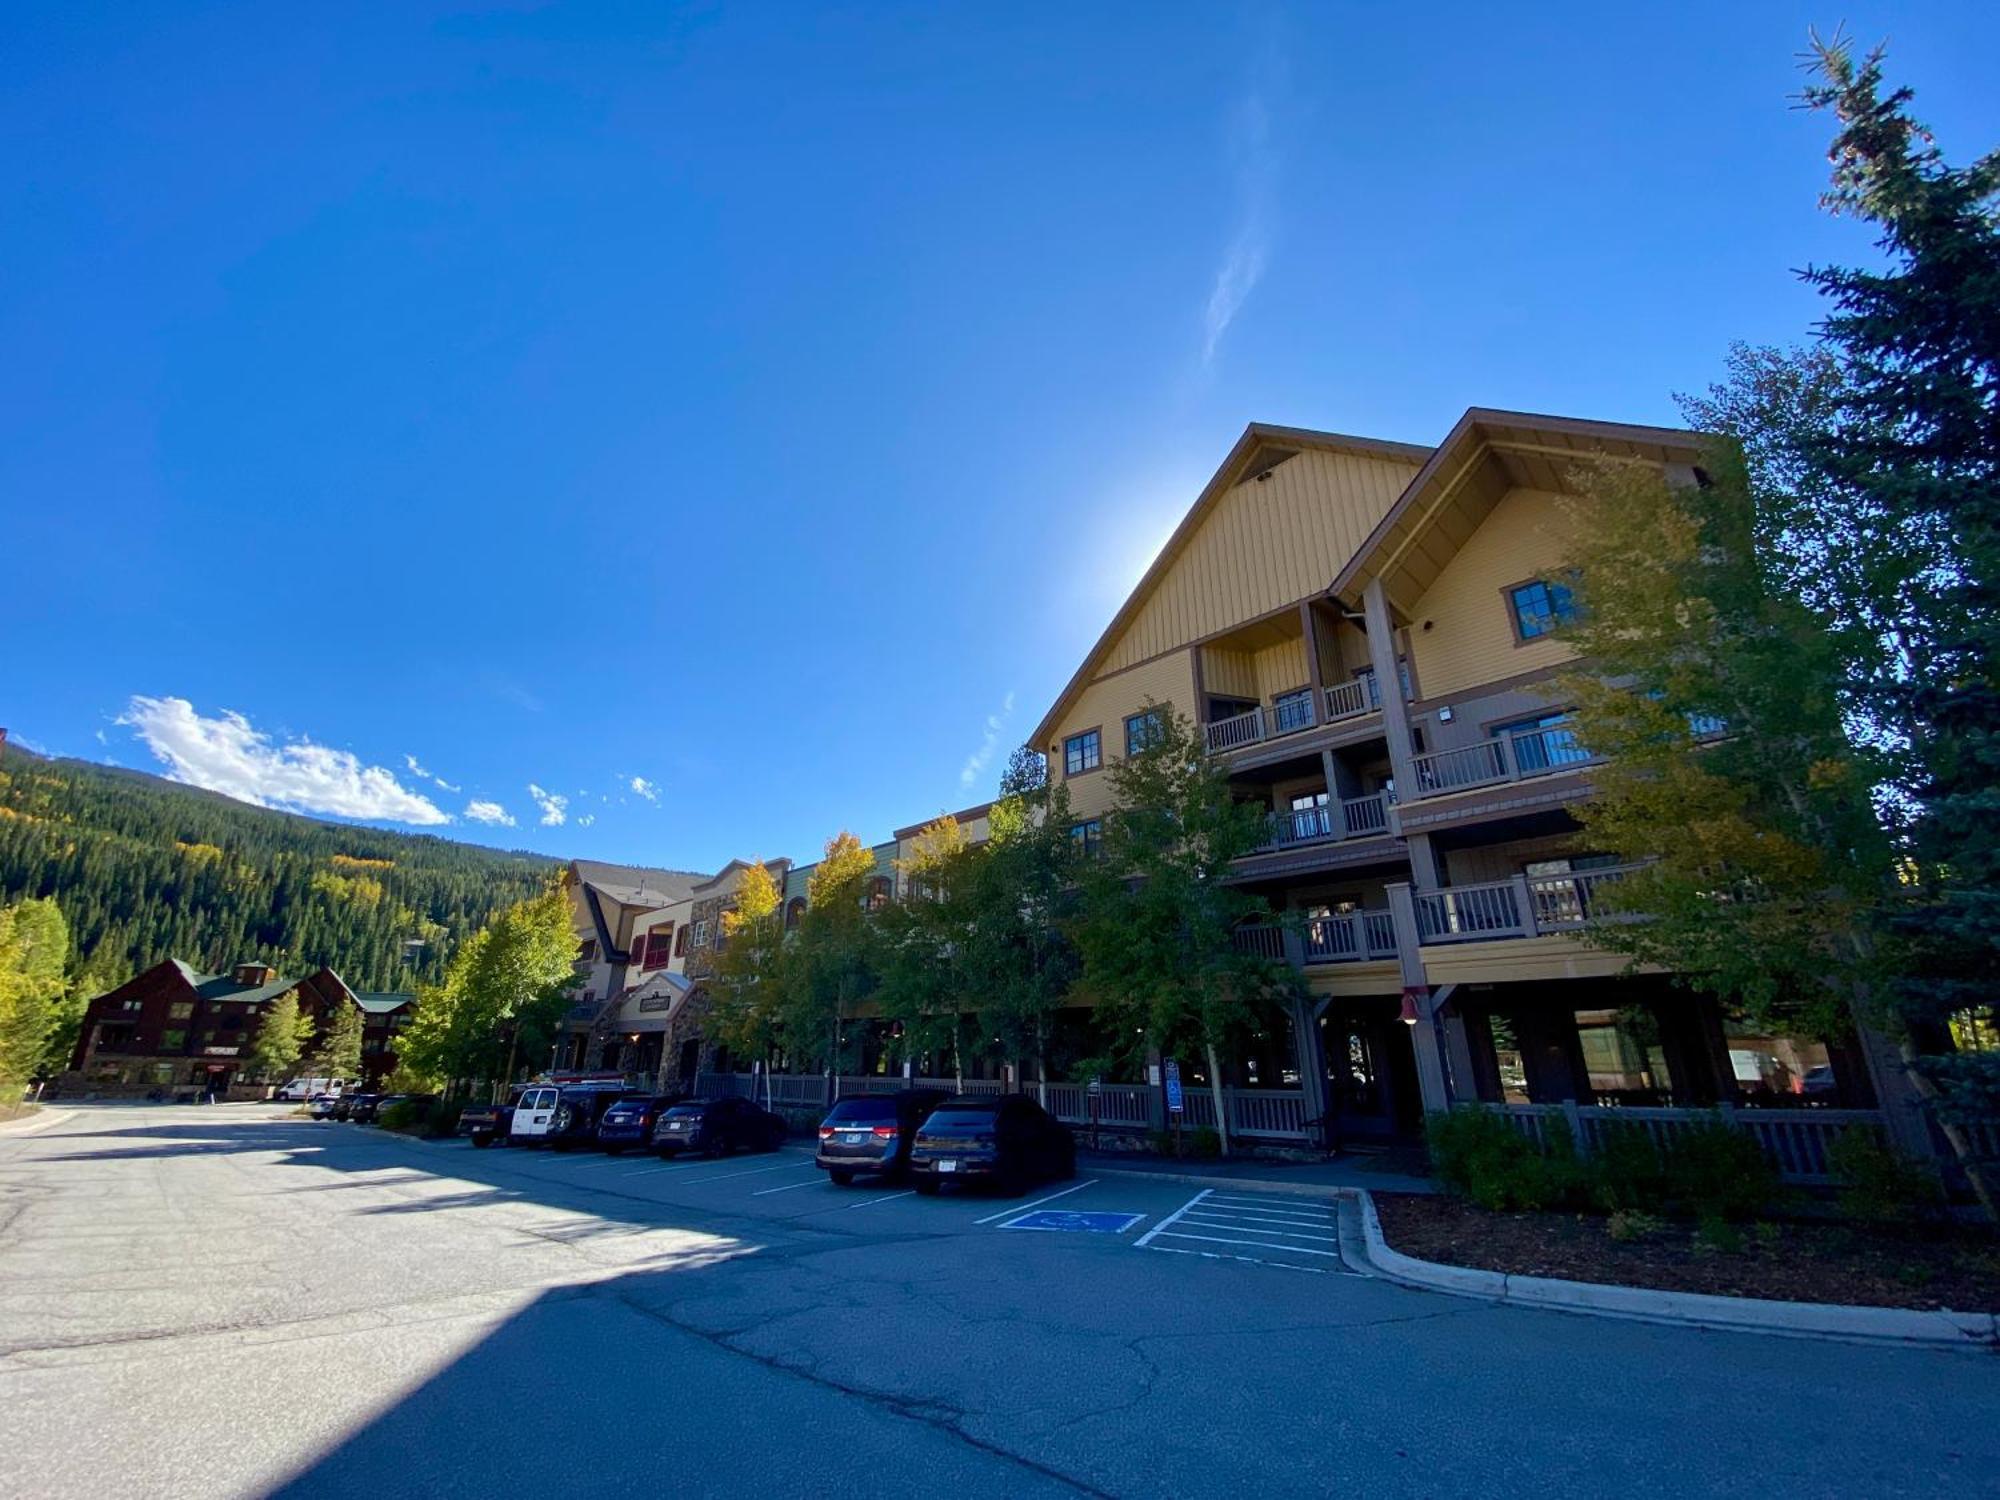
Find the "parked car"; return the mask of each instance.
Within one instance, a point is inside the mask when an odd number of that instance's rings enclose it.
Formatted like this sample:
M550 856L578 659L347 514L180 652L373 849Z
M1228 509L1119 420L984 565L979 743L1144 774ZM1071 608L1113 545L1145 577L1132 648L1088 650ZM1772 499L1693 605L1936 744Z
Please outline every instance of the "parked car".
M536 1085L525 1088L515 1106L509 1122L509 1142L514 1145L531 1146L546 1143L560 1099L560 1090L553 1085Z
M385 1100L397 1097L378 1093L364 1093L354 1096L348 1118L355 1123L373 1123L379 1108Z
M768 1152L781 1148L790 1130L783 1118L740 1097L709 1101L692 1101L671 1106L659 1116L652 1138L653 1148L663 1158L669 1159L684 1152L699 1152L720 1156L741 1147Z
M603 1086L586 1083L563 1087L546 1138L555 1150L567 1150L573 1147L594 1145L597 1140L597 1127L604 1112L615 1103L628 1099L645 1098L645 1094L619 1086Z
M839 1100L819 1127L816 1161L835 1185L848 1186L861 1172L893 1177L906 1172L918 1127L949 1094L942 1090L907 1090L889 1095L855 1096Z
M401 1093L384 1095L379 1098L370 1118L370 1123L381 1123L392 1108L399 1106L414 1106L426 1110L438 1100L439 1096L434 1094Z
M339 1096L329 1093L321 1093L313 1096L308 1102L308 1112L312 1118L322 1120L331 1118L339 1102Z
M462 1109L457 1125L457 1134L468 1138L475 1147L484 1149L499 1141L504 1142L508 1139L514 1109L524 1090L518 1088L511 1090L506 1103L470 1103Z
M597 1125L597 1142L608 1154L617 1154L628 1146L645 1147L651 1140L655 1126L661 1113L685 1100L685 1094L664 1095L627 1095L612 1101L604 1111Z
M913 1186L919 1194L936 1195L947 1180L988 1182L1005 1192L1018 1193L1037 1182L1075 1176L1075 1147L1073 1135L1031 1099L1017 1095L951 1097L939 1105L918 1129L909 1162Z

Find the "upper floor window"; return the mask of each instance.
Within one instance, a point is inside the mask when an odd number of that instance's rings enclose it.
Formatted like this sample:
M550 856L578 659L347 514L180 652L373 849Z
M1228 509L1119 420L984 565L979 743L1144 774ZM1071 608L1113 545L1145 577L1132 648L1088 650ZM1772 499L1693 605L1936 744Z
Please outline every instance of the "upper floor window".
M676 923L670 921L652 925L641 942L641 952L635 956L639 958L644 969L656 969L665 966L669 961L672 950L673 939Z
M1157 708L1150 708L1124 719L1125 743L1125 754L1129 758L1145 751L1163 739L1165 730L1163 711Z
M709 936L709 923L706 918L693 922L693 946L698 950L708 946Z
M1101 730L1094 728L1064 739L1064 756L1065 774L1071 776L1096 769L1101 765Z
M868 910L878 910L888 905L892 895L891 881L886 877L876 876L870 879L866 889L865 904Z
M1274 697L1272 705L1278 733L1286 733L1311 727L1315 721L1312 689L1308 687Z
M1509 588L1508 594L1517 641L1525 642L1548 634L1559 625L1574 618L1576 609L1570 588L1561 583L1538 579Z
M1095 858L1100 850L1102 831L1101 819L1091 819L1074 824L1071 829L1071 834L1085 858Z
M183 1050L186 1046L187 1034L184 1029L172 1029L162 1032L162 1050L171 1052Z
M787 930L796 930L803 920L807 905L805 898L796 896L786 905L784 925Z
M191 1019L194 1012L194 1006L192 1002L181 1001L171 1003L169 1007L169 1019L178 1021Z

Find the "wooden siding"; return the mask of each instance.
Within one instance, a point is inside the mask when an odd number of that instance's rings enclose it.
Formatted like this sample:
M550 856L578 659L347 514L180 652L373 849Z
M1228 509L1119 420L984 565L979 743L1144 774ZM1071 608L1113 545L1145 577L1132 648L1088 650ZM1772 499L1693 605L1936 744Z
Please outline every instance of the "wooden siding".
M1106 656L1102 671L1115 671L1259 617L1324 590L1388 510L1417 469L1416 463L1308 450L1277 466L1266 480L1238 483L1219 501Z
M1448 851L1444 855L1448 883L1454 886L1502 881L1522 873L1524 864L1530 861L1557 858L1580 850L1580 835L1559 834L1544 837Z
M1562 561L1565 549L1560 533L1559 497L1542 491L1515 489L1505 494L1414 605L1411 638L1418 683L1426 700L1447 697L1524 672L1562 664L1574 655L1566 645L1545 637L1517 645L1501 590L1552 570Z
M1139 711L1149 698L1192 717L1194 691L1191 652L1180 651L1129 671L1097 680L1077 697L1048 746L1050 776L1068 784L1073 812L1078 818L1094 817L1112 805L1109 766L1122 757L1124 748L1124 718ZM1101 727L1103 768L1071 778L1064 777L1063 739L1091 727Z
M1306 657L1302 634L1259 651L1254 655L1253 662L1259 698L1268 704L1274 696L1310 684L1310 670Z
M1205 692L1210 696L1234 697L1254 700L1260 697L1255 659L1251 653L1206 646L1203 650L1203 680Z

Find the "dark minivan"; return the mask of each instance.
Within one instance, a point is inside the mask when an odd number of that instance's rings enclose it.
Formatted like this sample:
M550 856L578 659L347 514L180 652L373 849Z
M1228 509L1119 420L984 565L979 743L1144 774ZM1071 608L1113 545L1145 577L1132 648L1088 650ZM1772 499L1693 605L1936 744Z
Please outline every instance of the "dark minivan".
M914 1188L921 1194L935 1195L947 1181L986 1182L1007 1193L1020 1193L1035 1182L1072 1177L1075 1173L1075 1146L1072 1134L1030 1098L1018 1095L957 1096L940 1103L918 1129L909 1163Z
M671 1158L685 1151L722 1155L739 1148L773 1152L783 1146L789 1129L783 1118L743 1098L734 1097L708 1101L692 1101L671 1106L660 1115L651 1140L655 1151L663 1158Z
M886 1095L856 1096L837 1101L819 1128L816 1162L836 1185L847 1186L862 1172L892 1176L906 1172L917 1129L932 1110L949 1097L945 1091L919 1089Z

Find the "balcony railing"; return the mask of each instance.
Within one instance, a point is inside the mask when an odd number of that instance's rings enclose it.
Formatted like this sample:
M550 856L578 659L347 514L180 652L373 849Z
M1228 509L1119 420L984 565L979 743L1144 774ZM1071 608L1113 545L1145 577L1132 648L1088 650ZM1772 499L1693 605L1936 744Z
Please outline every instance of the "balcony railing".
M1345 682L1336 684L1325 689L1326 720L1330 723L1365 714L1381 707L1373 673L1367 673Z
M1384 834L1388 828L1386 794L1376 794L1272 814L1265 849L1278 849Z
M1412 758L1417 796L1436 796L1476 787L1557 773L1594 762L1596 758L1576 741L1573 730L1563 725L1530 731L1504 733L1475 744L1416 755Z
M1381 705L1372 672L1327 688L1317 701L1309 689L1291 693L1239 715L1203 725L1205 749L1212 754L1227 752L1377 711Z
M1205 724L1203 730L1205 749L1212 754L1238 748L1264 740L1267 736L1264 710L1261 706L1243 714Z
M1554 876L1517 876L1510 880L1411 893L1421 944L1442 944L1576 930L1615 916L1603 894L1606 888L1641 867L1629 864Z
M1355 912L1311 920L1306 928L1305 957L1307 963L1335 962L1393 958L1397 952L1393 920L1390 912L1386 909Z

